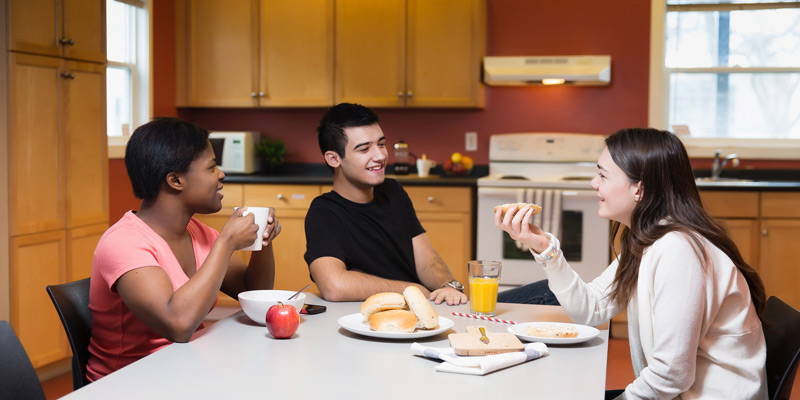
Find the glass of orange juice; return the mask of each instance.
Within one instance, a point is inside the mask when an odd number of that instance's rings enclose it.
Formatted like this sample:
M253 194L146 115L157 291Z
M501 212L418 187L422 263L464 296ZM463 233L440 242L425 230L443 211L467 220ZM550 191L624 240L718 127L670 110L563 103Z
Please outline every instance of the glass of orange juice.
M478 260L468 261L469 284L470 304L471 313L481 316L495 316L499 281L501 272L501 262L497 261Z

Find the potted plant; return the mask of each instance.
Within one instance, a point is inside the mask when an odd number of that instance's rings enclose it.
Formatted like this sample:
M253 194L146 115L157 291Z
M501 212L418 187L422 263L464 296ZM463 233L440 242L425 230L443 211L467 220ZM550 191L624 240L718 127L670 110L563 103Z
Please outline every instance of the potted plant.
M268 137L263 137L260 143L254 147L260 159L263 172L273 172L284 163L284 159L287 152L286 146L282 140L278 139L271 139Z

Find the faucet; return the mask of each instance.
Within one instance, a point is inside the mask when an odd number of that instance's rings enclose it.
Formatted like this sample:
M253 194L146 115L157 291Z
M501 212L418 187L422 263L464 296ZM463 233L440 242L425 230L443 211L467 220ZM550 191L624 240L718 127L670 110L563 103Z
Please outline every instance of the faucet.
M731 154L727 156L724 160L720 161L721 155L721 150L716 150L714 160L712 165L711 180L718 180L721 173L724 168L730 160L734 168L739 166L740 160L737 154Z

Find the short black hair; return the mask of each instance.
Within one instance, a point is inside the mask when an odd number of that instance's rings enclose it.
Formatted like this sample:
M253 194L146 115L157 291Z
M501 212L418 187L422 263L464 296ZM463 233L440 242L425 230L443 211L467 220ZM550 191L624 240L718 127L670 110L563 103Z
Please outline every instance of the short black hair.
M368 126L377 123L379 120L378 116L370 109L360 104L344 103L340 103L330 108L321 119L319 127L317 129L319 146L323 155L328 151L334 151L343 159L345 155L345 148L348 139L344 131L346 128L355 127Z
M138 198L144 200L152 200L157 196L167 175L172 172L186 172L193 161L208 148L208 141L209 131L196 125L177 118L167 117L158 117L136 129L129 140L126 148L125 159L126 168L133 187L134 195Z

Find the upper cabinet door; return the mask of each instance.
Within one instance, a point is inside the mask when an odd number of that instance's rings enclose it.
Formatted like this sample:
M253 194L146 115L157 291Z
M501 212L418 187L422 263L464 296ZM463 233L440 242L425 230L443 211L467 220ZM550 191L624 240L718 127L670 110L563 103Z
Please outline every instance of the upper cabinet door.
M333 103L334 31L334 0L261 0L260 39L259 98L261 106L329 106Z
M108 193L108 168L105 108L106 104L105 66L101 64L69 61L65 72L72 78L63 80L63 126L64 150L66 170L65 178L66 182L67 227L76 227L99 223L108 223L109 216Z
M358 103L368 106L405 106L406 90L405 79L406 17L406 0L336 0L336 102L347 102Z
M105 23L105 0L9 0L8 4L10 28L10 50L43 55L58 56L85 61L106 62Z
M408 13L407 82L406 105L416 107L434 107L438 106L469 107L483 106L484 101L484 87L481 82L481 64L485 51L485 2L481 0L408 0Z
M65 207L63 185L63 159L61 155L62 142L59 126L60 95L61 81L67 79L61 76L63 59L33 55L11 53L9 75L9 170L9 202L10 234L13 236L65 228Z
M8 0L7 4L9 28L9 50L30 53L54 56L62 56L62 49L60 43L62 28L61 12L55 0Z
M222 1L178 0L176 4L177 78L177 98L179 106L238 107L250 107L257 104L259 95L257 86L258 78L258 4L257 0Z
M64 41L64 54L66 58L104 63L107 59L106 54L105 27L105 0L63 0L63 26L62 37Z

